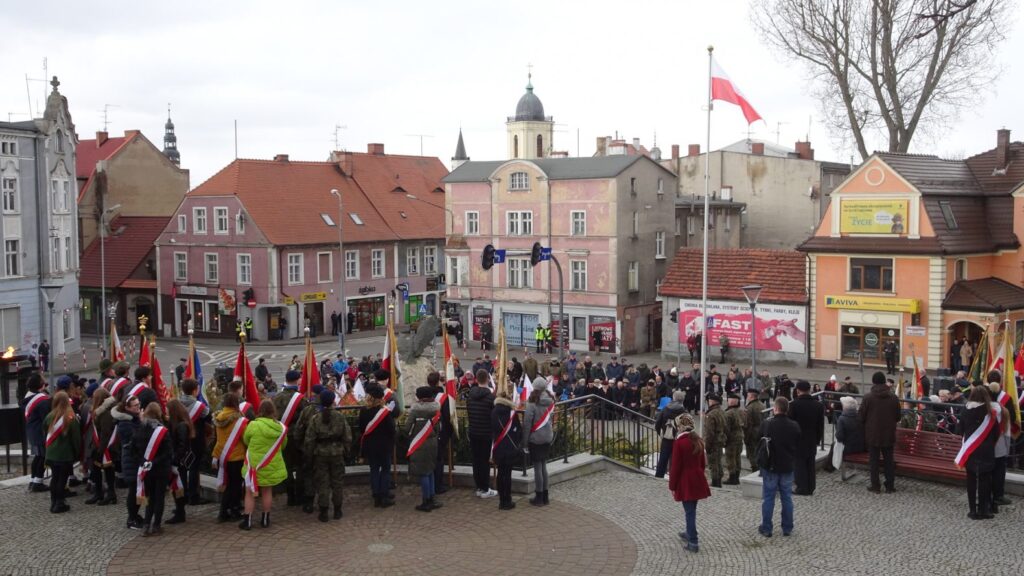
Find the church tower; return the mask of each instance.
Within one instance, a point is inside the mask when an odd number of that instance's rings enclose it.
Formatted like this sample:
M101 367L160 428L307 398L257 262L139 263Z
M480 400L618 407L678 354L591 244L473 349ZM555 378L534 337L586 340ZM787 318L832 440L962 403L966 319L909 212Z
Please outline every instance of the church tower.
M533 93L532 74L529 74L525 93L518 102L515 116L507 118L508 159L518 158L531 159L548 157L553 149L553 142L554 122L552 117L544 115L543 105L538 97Z
M451 170L453 171L463 164L470 160L466 152L462 132L460 128L455 154L451 159Z
M177 146L174 124L171 119L170 112L170 103L168 106L168 118L165 124L164 146L163 151L164 155L173 163L177 166L180 166L180 155Z

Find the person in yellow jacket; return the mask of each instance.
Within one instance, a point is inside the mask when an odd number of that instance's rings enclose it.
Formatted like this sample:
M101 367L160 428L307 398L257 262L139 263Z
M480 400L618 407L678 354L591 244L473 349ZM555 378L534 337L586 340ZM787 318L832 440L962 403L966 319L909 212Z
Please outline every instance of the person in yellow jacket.
M239 410L240 401L238 394L230 393L224 396L223 408L214 414L213 420L216 432L216 442L212 452L214 469L218 470L218 479L223 479L217 488L223 492L218 519L219 523L241 518L242 478L242 469L246 448L240 437L227 454L223 454L227 442L239 419L245 419Z
M261 402L259 409L259 416L247 426L243 438L246 448L246 460L242 470L242 475L245 485L245 512L239 527L244 530L251 530L256 495L261 496L262 513L260 525L265 528L269 527L273 492L272 488L285 480L287 473L282 452L288 441L285 426L276 419L276 408L272 402Z

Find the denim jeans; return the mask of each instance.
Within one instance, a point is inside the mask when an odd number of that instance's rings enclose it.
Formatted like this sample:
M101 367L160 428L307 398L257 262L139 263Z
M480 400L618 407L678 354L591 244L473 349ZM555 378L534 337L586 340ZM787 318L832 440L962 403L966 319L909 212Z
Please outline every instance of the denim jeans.
M694 500L695 501L683 501L682 503L685 515L686 531L687 541L690 546L698 546L698 533L696 523L696 514L698 501Z
M434 487L434 477L433 472L429 474L421 475L420 478L421 495L424 500L430 499L435 496Z
M781 505L781 526L784 534L787 534L793 530L793 508L792 491L793 473L775 473L763 469L762 474L763 483L762 492L762 522L760 526L761 530L770 534L773 528L773 518L776 492L780 495Z

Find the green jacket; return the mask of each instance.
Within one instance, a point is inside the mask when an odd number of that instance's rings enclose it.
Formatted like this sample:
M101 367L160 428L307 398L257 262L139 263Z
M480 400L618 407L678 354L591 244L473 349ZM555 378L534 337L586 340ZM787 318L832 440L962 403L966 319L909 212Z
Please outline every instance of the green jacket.
M257 467L283 431L281 423L273 419L260 417L248 423L242 439L247 448L247 453L250 463ZM277 452L266 466L257 471L257 480L260 486L273 486L281 483L287 475L282 452L288 441L286 436ZM242 475L245 476L248 471L248 466L243 465Z
M438 446L436 426L433 432L429 433L421 446L409 459L409 474L415 476L431 475L435 469ZM430 421L439 410L441 406L436 402L417 402L410 407L406 420L405 431L411 443L416 436Z
M705 416L704 431L705 443L710 446L719 448L725 446L727 439L727 434L726 430L727 426L726 417L719 405L715 405L709 409Z
M755 442L760 436L760 429L763 418L762 412L765 408L759 399L748 403L745 408L746 418L745 434Z
M72 418L66 424L62 432L51 445L46 448L45 455L47 461L65 463L74 462L80 458L82 443L80 425L77 418ZM44 434L48 434L53 417L53 411L44 418L43 425Z
M725 412L726 422L726 444L734 446L738 445L742 445L744 438L744 429L746 417L742 408L736 407L728 407Z
M303 454L306 459L345 457L352 443L352 433L346 418L341 412L333 409L325 409L329 415L326 423L323 419L323 410L309 418L305 432Z

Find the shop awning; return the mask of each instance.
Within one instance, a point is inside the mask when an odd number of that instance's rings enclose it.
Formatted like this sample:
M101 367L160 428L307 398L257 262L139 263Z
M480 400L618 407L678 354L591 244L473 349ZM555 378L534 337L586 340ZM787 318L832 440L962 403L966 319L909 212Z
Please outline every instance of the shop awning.
M997 313L1012 310L1024 309L1024 289L997 278L989 278L958 281L951 286L944 299L942 306L943 310L954 310L991 313Z

